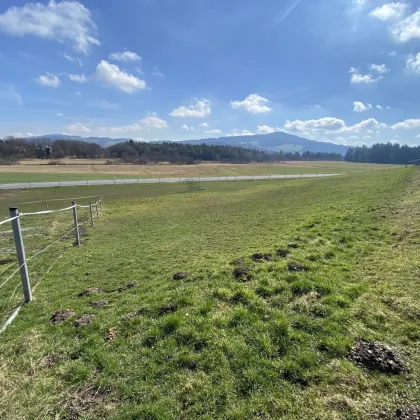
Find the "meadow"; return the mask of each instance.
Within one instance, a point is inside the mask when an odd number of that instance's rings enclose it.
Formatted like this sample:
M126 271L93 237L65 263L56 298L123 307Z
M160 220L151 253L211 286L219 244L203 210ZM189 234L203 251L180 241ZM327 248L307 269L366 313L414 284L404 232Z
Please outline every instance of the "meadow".
M351 173L329 178L205 183L203 191L190 191L186 184L105 186L0 192L0 210L6 218L8 204L89 195L104 195L104 211L93 227L83 226L81 247L72 247L72 237L66 238L28 268L36 288L33 302L24 306L14 323L0 336L0 417L7 419L23 418L208 419L280 418L289 419L337 419L392 418L405 407L420 405L420 381L419 238L420 172L415 168L399 168L394 170ZM409 367L406 373L393 375L364 369L348 359L349 351L360 338L385 343L397 351ZM30 255L69 228L69 216L60 214L60 219L43 219L43 234L27 237ZM68 319L53 322L51 318L58 310L70 310ZM42 209L42 203L20 204L24 211ZM41 223L30 217L21 223L27 228ZM2 258L10 257L10 247L2 246ZM51 202L56 209L69 203L61 201ZM1 304L0 313L3 317L8 305ZM12 263L2 265L4 276ZM17 277L11 287L20 285Z
M0 183L34 182L53 181L85 180L133 178L215 176L256 175L285 174L318 173L347 173L389 169L399 167L396 165L382 165L353 163L334 161L298 161L269 164L242 164L206 163L194 165L174 165L166 164L144 165L122 164L117 161L110 161L114 164L106 164L106 160L70 159L56 160L57 165L49 165L47 160L27 160L15 165L6 165L0 166Z

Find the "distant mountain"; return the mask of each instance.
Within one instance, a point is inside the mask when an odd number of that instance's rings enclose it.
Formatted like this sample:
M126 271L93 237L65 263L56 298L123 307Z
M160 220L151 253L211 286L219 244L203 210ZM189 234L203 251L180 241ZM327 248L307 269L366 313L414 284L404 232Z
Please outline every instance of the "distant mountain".
M323 142L311 140L282 132L274 132L276 133L247 136L242 136L222 137L215 139L188 140L182 142L192 144L199 144L206 143L212 145L223 145L238 146L258 149L271 152L283 150L285 152L303 152L307 151L312 152L335 153L339 153L344 155L347 151L348 147L328 142Z
M84 137L72 135L50 134L46 134L48 135L30 137L29 140L45 139L53 141L58 140L74 140L83 141L91 143L95 143L100 145L103 147L107 147L118 143L125 142L130 140L130 138L120 138L98 137Z
M335 153L339 153L343 155L347 152L348 147L328 142L323 142L311 140L282 132L277 132L269 134L263 134L248 136L237 136L191 140L180 141L180 143L195 144L200 144L205 143L211 145L226 145L243 147L262 150L270 152L280 151L289 152L297 152L302 153L307 151L312 152ZM29 139L69 140L76 140L99 144L103 147L130 140L129 138L90 137L85 138L77 136L54 134L49 134L42 136L32 137ZM160 141L156 143L161 143L165 141Z

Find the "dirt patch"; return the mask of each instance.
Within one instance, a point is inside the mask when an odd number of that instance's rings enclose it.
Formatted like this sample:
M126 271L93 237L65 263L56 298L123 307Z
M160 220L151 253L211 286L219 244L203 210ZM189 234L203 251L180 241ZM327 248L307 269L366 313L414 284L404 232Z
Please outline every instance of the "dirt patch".
M292 272L296 272L309 271L309 268L303 265L295 263L288 263L288 270Z
M76 314L75 310L71 309L63 309L65 310L61 310L57 311L51 316L50 321L55 324L59 324L76 315Z
M178 310L178 306L176 303L172 302L169 303L165 305L160 308L160 314L166 314L175 312Z
M93 314L83 314L79 319L74 322L74 326L77 327L81 327L89 324L92 323L92 322L96 316Z
M133 319L139 315L139 312L137 311L134 311L130 312L126 314L122 317L123 319L128 321Z
M232 264L236 266L240 266L244 264L244 262L245 264L244 259L240 258L241 259L237 259L232 262Z
M413 405L409 406L405 406L397 409L395 413L395 417L398 419L407 420L419 420L420 418L420 405Z
M109 328L105 337L105 339L107 342L111 342L115 340L117 337L117 329L114 327L110 327L112 328Z
M79 389L69 395L63 406L66 411L64 418L70 419L91 418L98 418L107 417L111 408L109 402L109 392L102 388L94 386ZM91 410L99 411L101 412L96 412L94 417L88 416Z
M137 286L139 284L135 281L133 281L129 283L128 284L117 289L115 290L118 292L122 292L133 288Z
M238 267L234 269L232 273L233 275L237 280L246 281L250 280L251 274L251 272L249 268L243 267Z
M16 261L15 259L11 258L5 258L0 260L0 265L5 265Z
M291 252L285 249L278 249L276 252L277 255L283 258L287 257L288 253L289 255L290 253Z
M367 340L360 339L356 345L351 349L348 358L356 364L370 371L378 371L383 373L400 374L408 371L407 367L395 350L384 344Z
M39 362L39 367L45 369L51 368L51 367L60 362L65 360L67 358L66 356L52 353L49 353L42 357L40 361Z
M173 275L173 280L180 280L188 278L190 275L190 273L186 272L178 272Z
M105 289L101 288L91 287L93 288L88 288L78 294L78 297L89 296L97 294L100 294L105 292Z
M105 298L106 299L99 300L101 301L96 301L91 303L91 306L95 308L104 308L109 302L109 300Z
M252 255L251 258L254 262L258 262L271 261L272 259L272 255L270 254L256 253Z
M295 243L290 243L292 244L288 244L287 247L289 249L297 249L301 246L300 245Z

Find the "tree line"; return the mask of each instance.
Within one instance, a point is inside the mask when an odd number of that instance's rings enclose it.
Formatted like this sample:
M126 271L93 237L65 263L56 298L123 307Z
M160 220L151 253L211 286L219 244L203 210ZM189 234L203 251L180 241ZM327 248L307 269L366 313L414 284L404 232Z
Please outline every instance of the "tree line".
M395 143L377 143L369 147L365 145L363 146L350 148L347 152L344 159L349 162L371 163L386 164L406 164L411 161L420 159L420 146L414 146L402 145Z
M103 148L98 144L75 140L57 140L53 141L46 139L27 140L23 139L9 138L0 141L0 156L1 162L6 163L17 161L24 158L57 159L68 157L81 159L114 158L127 162L138 164L165 162L181 164L193 164L208 161L231 163L266 162L272 162L292 160L343 160L342 154L337 153L315 153L311 152L295 153L282 151L271 153L259 150L233 146L213 145L204 144L196 145L172 142L155 143L137 142L132 140Z

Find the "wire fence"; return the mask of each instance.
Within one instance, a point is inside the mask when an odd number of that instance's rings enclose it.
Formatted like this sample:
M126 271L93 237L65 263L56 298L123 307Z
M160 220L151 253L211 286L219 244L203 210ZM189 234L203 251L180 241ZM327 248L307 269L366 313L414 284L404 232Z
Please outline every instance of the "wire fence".
M31 302L33 292L37 286L54 265L72 245L80 246L87 235L87 225L93 226L103 207L103 197L87 196L79 199L99 198L94 202L90 202L86 205L78 204L73 201L71 206L56 209L25 212L20 212L18 208L14 206L9 208L11 214L8 219L0 221L0 327L0 334L13 321L23 304ZM45 203L46 199L36 202L21 203L19 205ZM64 201L64 199L55 199L49 201Z

